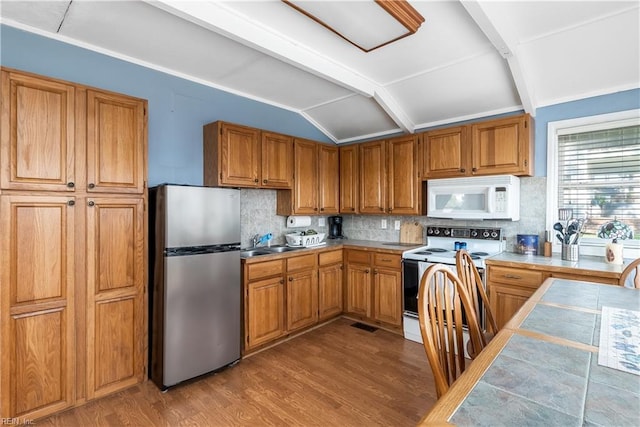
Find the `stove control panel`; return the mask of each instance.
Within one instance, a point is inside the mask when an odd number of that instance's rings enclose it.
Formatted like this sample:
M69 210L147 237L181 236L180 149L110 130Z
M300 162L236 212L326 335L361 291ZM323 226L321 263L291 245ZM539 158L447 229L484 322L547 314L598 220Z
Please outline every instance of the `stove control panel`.
M488 240L501 241L502 237L502 230L499 228L470 228L448 227L439 227L429 226L427 229L427 236L436 237L463 238L468 238L484 240Z

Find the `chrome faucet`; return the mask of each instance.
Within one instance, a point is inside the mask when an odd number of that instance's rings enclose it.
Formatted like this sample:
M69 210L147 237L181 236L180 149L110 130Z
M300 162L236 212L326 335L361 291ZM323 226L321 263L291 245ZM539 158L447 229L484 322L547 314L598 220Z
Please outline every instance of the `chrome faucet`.
M261 238L262 237L258 234L257 234L253 236L252 241L252 247L255 248L256 248Z

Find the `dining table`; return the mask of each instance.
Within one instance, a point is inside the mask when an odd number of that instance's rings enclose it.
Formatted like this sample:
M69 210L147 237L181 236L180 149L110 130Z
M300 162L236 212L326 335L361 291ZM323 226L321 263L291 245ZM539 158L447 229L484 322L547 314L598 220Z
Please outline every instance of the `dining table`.
M640 426L640 290L605 284L556 278L548 278L491 341L423 418L418 425L502 426Z

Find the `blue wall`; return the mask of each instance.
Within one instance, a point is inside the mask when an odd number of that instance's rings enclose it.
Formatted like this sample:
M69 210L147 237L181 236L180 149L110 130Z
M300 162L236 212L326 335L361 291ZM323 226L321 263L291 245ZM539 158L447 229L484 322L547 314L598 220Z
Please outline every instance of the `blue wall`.
M0 28L0 65L147 99L149 107L149 186L167 182L198 185L202 183L202 125L218 119L329 143L328 138L299 114L258 102L101 54L7 26L3 24Z
M329 139L297 113L268 105L81 48L3 25L0 28L0 64L5 66L144 98L149 101L149 185L165 182L196 184L202 184L202 125L217 120L223 120L325 142ZM546 176L547 122L632 109L640 107L640 88L627 91L549 106L537 109L535 120L535 176Z

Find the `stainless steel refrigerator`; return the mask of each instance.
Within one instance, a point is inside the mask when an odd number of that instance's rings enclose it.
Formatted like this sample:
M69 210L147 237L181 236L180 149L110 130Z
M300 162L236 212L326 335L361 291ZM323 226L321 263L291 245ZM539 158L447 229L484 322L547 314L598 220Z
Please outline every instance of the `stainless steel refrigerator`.
M240 190L177 185L160 185L149 190L150 210L149 220L150 284L150 377L163 390L184 381L222 368L239 360L241 343L241 274L240 251Z

